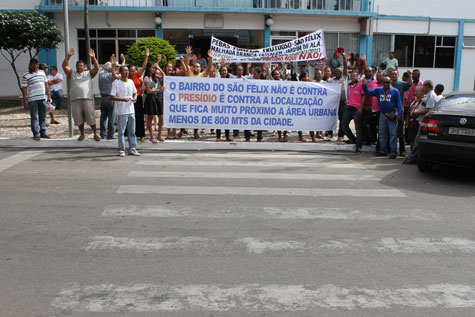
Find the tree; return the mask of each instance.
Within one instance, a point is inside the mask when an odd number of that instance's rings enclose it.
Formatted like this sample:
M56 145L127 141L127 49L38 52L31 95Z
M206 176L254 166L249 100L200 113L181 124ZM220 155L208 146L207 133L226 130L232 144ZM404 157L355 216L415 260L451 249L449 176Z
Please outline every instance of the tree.
M51 49L56 48L58 44L62 41L61 31L56 27L55 21L46 17L35 11L17 11L13 12L5 11L0 11L0 52L10 64L16 76L19 89L21 91L20 77L19 77L15 62L21 54L28 53L30 59L38 55L40 49Z
M152 37L150 38L144 38L139 40L135 43L129 47L126 55L126 59L129 64L137 65L141 65L145 57L145 49L148 48L150 49L149 61L157 61L157 55L166 56L168 61L175 64L176 60L177 53L173 45L169 44L169 42L165 40L158 38ZM163 67L165 62L163 58L160 63L160 67Z

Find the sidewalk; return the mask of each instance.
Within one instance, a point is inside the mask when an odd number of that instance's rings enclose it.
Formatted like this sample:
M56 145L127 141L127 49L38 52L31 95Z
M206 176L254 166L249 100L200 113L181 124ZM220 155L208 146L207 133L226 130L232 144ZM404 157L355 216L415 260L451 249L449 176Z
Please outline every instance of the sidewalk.
M300 142L296 131L290 132L288 136L289 142L279 142L277 134L271 131L264 131L263 136L263 142L256 142L256 137L251 137L251 142L245 142L243 130L240 135L231 142L216 142L216 135L208 130L200 130L200 140L193 139L193 129L188 129L189 134L183 135L183 139L173 140L173 139L153 144L147 138L145 142L138 142L137 148L151 150L268 150L291 151L335 151L354 152L355 146L336 141L336 136L333 141L321 140L316 143L311 142L308 132L304 133L307 142ZM98 142L93 139L91 128L86 127L86 139L81 142L77 141L79 130L74 126L74 136L69 139L67 109L55 111L56 120L60 122L59 126L52 124L47 127L47 133L52 139L33 140L30 127L30 118L29 111L21 108L14 108L0 112L0 147L22 147L49 148L53 147L64 148L104 148L117 149L117 139L111 140L102 140ZM374 147L364 146L362 150L366 152L374 151ZM98 130L100 112L96 109L96 119ZM222 130L222 137L224 140L224 130ZM49 114L46 122L50 122ZM165 129L163 137L167 135Z

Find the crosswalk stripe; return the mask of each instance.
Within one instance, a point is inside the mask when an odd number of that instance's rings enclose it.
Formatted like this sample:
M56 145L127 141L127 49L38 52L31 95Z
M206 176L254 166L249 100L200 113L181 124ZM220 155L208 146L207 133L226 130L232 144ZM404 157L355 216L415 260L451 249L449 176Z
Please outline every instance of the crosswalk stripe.
M289 153L287 154L278 154L270 153L266 154L256 153L248 152L250 153L237 153L233 152L225 153L170 153L163 152L159 153L144 153L143 156L146 157L164 157L187 158L209 158L228 159L235 158L258 159L290 159L288 160L297 159L307 159L328 158L341 159L341 156L337 155L332 156L320 154L310 153L306 155Z
M434 284L423 286L413 286L402 288L371 289L359 287L346 288L330 284L324 285L279 285L241 284L228 286L199 284L183 285L151 284L129 284L123 285L103 284L85 286L75 285L62 289L52 302L52 306L65 311L88 312L107 312L111 313L138 312L208 311L221 312L237 311L242 312L250 312L267 311L271 312L294 311L309 311L321 309L344 309L348 310L363 309L387 309L396 306L414 308L475 308L475 286L459 284Z
M389 221L394 220L427 221L439 221L441 218L432 211L428 210L414 209L365 209L341 208L307 208L299 207L291 208L269 207L229 207L225 209L216 209L208 208L205 210L201 210L193 206L174 207L170 208L166 206L129 205L125 206L117 205L110 205L105 207L102 216L107 217L120 217L124 216L135 217L181 217L202 216L210 218L234 218L253 217L271 219L306 220L318 219L339 220Z
M432 254L457 252L469 254L475 254L475 241L457 237L431 238L422 237L410 239L401 239L390 237L378 239L306 239L298 241L290 240L266 240L254 237L248 237L225 241L218 239L192 236L178 237L174 236L168 237L135 237L95 236L83 249L87 251L104 250L124 250L147 251L156 251L164 249L170 249L174 251L183 250L190 252L190 250L198 250L202 253L206 251L212 253L233 249L235 254L240 247L245 248L248 254L259 254L277 252L305 252L305 254L323 254L327 251L331 254L342 253L348 254L353 253L361 254L371 252L386 254Z
M171 248L174 249L182 249L194 247L197 248L204 248L209 240L205 238L195 237L171 237L157 238L153 237L147 238L134 238L124 237L102 236L95 236L89 244L84 248L86 251L95 250L120 249L125 249L144 250L151 251Z
M0 172L1 172L22 162L32 158L37 155L43 152L41 151L25 151L18 153L6 158L0 160Z
M261 196L299 196L322 197L341 197L345 196L358 197L406 197L406 195L397 189L361 189L357 188L345 189L323 188L277 188L255 187L230 187L196 186L162 186L140 185L121 185L118 190L118 194L161 194L184 195L238 195Z
M223 166L250 167L307 167L330 168L340 169L341 168L359 168L358 166L350 162L341 163L315 162L311 163L295 162L273 162L251 161L203 161L197 160L193 161L169 160L140 160L136 162L137 165L158 166L210 166L216 167Z
M340 174L308 174L296 173L292 174L280 173L236 173L214 172L171 172L149 171L130 171L128 175L130 177L164 178L200 178L223 179L272 179L295 180L344 180L365 181L369 180L372 181L378 181L381 179L373 175Z

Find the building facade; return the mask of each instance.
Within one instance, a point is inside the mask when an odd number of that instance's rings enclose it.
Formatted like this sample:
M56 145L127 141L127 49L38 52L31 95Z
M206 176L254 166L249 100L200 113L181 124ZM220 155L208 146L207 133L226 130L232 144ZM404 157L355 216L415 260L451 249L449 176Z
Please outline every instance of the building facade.
M235 46L247 48L259 48L284 42L323 28L328 56L338 47L343 47L348 53L365 53L371 65L379 65L390 51L395 51L400 67L400 74L407 69L421 69L421 78L444 84L446 93L455 90L475 90L475 67L472 62L475 57L475 0L453 0L449 3L427 0L418 1L396 0L67 0L69 7L70 46L82 53L74 58L83 57L85 43L83 21L84 1L89 2L89 23L91 43L101 64L106 62L112 53L118 55L139 38L154 36L163 38L175 45L179 53L183 53L185 45L192 45L196 51L207 52L211 34ZM60 30L64 30L63 19L63 0L3 0L3 10L38 10L55 20ZM0 73L2 80L0 87L0 96L18 95L18 91L9 64L2 58L0 62ZM55 50L41 52L40 60L50 65L60 65L65 55L63 43ZM27 60L18 60L18 69L27 71Z

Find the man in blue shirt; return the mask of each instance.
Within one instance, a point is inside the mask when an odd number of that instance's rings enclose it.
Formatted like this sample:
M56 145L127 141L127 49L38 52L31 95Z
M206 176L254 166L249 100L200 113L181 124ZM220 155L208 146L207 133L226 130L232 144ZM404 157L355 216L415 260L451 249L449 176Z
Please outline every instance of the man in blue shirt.
M401 98L398 90L391 87L391 81L389 77L385 77L383 80L383 87L379 87L372 90L368 89L366 79L362 79L363 90L366 95L377 97L381 115L379 121L379 130L380 150L377 154L377 156L386 156L388 153L388 138L389 140L389 151L390 153L389 158L394 160L397 156L397 148L398 122L401 120L403 113Z

